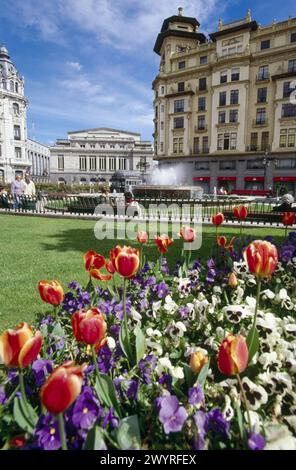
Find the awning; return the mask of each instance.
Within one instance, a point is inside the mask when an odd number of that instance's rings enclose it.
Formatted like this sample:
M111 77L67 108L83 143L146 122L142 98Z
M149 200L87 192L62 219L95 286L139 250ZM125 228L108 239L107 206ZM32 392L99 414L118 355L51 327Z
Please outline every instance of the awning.
M253 182L264 182L264 177L258 176L247 176L243 179L246 181Z
M206 176L202 177L193 177L193 181L199 181L201 182L206 181L210 181L210 177Z
M280 176L282 177L274 177L273 180L275 181L282 182L280 181L285 182L296 182L296 177L292 176L293 177L284 177Z
M237 178L234 176L218 176L217 179L217 181L236 181Z

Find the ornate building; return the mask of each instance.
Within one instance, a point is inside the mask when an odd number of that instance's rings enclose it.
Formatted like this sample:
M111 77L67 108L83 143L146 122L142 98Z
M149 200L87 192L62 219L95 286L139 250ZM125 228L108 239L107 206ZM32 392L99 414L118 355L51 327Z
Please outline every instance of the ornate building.
M147 178L153 167L153 150L151 142L141 141L141 135L137 133L105 128L96 128L84 130L69 132L67 139L58 139L55 146L50 148L51 160L50 174L52 182L64 182L68 184L86 184L101 181L109 181L116 171L127 172L132 179L138 178L138 180Z
M154 133L155 155L160 167L171 166L181 162L186 169L186 183L202 185L206 192L213 192L215 187L222 187L242 194L251 191L259 194L271 188L277 190L282 188L296 194L296 17L262 27L252 18L249 10L245 18L224 25L219 18L218 29L207 38L199 29L200 25L196 18L184 16L181 7L177 15L165 19L153 49L160 57L160 70L153 83L154 94L155 129Z

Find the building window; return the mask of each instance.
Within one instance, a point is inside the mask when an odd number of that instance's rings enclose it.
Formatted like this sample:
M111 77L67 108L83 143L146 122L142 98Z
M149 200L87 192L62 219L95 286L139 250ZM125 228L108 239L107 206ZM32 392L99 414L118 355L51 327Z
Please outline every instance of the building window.
M206 98L204 97L199 97L198 100L198 111L205 111L206 109Z
M204 162L200 161L199 162L195 162L194 168L196 169L194 170L201 171L208 171L210 168L210 163L207 161Z
M296 159L279 159L277 162L277 168L284 169L295 169L296 167Z
M19 116L20 112L20 109L18 104L17 103L13 103L13 113L15 116Z
M269 49L270 47L270 40L265 40L261 41L261 50Z
M290 82L284 82L283 85L283 98L286 98L290 96L291 91L290 86Z
M105 148L105 144L100 144L100 148L104 148L103 149Z
M201 56L200 59L200 65L204 65L207 64L207 56Z
M109 170L114 171L116 170L116 158L114 157L110 157L109 160Z
M185 82L179 82L178 85L178 92L184 92L185 88Z
M262 132L261 143L261 150L264 151L268 150L269 146L269 133L267 130L266 132Z
M233 150L235 150L237 146L237 133L231 133L230 145L230 149Z
M293 73L296 72L296 59L291 59L293 60L289 60L288 63L288 71L289 73Z
M165 92L165 87L163 86L161 86L161 94L163 95Z
M179 152L179 154L183 153L183 138L174 138L173 141L173 153L178 154Z
M223 70L225 71L221 71L220 74L220 83L226 83L227 81L227 70Z
M64 171L64 155L58 155L58 170L60 171Z
M161 142L160 145L160 151L163 152L164 148L163 142Z
M232 123L237 123L238 121L238 110L236 109L232 110L230 110L229 113L229 122Z
M282 149L282 147L286 147L287 145L287 129L281 129L280 132L280 140L279 145Z
M96 171L97 169L97 158L95 157L90 157L89 160L89 170L92 171Z
M10 84L10 91L14 92L15 88L14 87L14 83L11 79Z
M291 43L296 42L296 32L292 33L291 32L291 36L290 41Z
M95 149L95 144L90 144L90 148Z
M258 108L256 114L256 124L261 125L266 123L266 108Z
M198 154L199 152L199 137L194 137L193 148L193 152L194 154Z
M184 112L184 99L180 100L178 100L174 101L174 113L180 112Z
M230 104L233 105L234 105L238 104L239 100L239 90L231 90L230 93Z
M15 82L15 92L18 93L19 91L18 84L19 83Z
M240 69L238 68L233 68L231 71L231 81L238 81L240 78Z
M260 103L265 103L267 100L267 89L266 87L264 88L258 88L257 95L257 102Z
M115 144L110 144L109 146L110 148L115 149Z
M106 171L106 157L99 157L99 170L102 171Z
M258 169L262 169L264 168L263 161L262 159L258 160L248 160L247 163L247 169L252 169L256 170Z
M163 106L162 104L160 109L163 114L164 111L164 104Z
M219 111L218 118L218 123L221 124L225 123L226 121L226 112L224 111Z
M80 148L85 148L85 144L80 144Z
M236 162L234 161L221 161L219 164L219 169L222 170L235 170L236 168Z
M289 103L282 105L282 115L281 113L282 118L287 117L295 117L296 115L296 105Z
M174 118L174 129L183 129L184 127L184 118L182 117L177 117L179 118Z
M19 147L15 147L15 158L17 159L21 159L22 157L21 148Z
M205 91L207 88L207 79L205 78L200 78L199 81L199 91Z
M84 156L79 156L79 167L80 171L86 171L87 169L87 158Z
M182 61L178 63L178 69L180 70L185 69L186 64L185 61Z
M202 142L202 152L204 153L208 153L209 149L208 140L208 136L204 136Z
M224 92L220 92L219 95L219 106L225 106L226 104L226 91L222 91Z
M253 151L257 151L258 149L258 133L251 133L251 139L250 150Z
M226 133L224 134L218 134L218 138L217 149L220 150L227 150L231 149L232 150L236 149L237 143L237 133Z
M119 158L119 170L126 170L126 159L124 158Z
M198 116L198 125L197 123L198 130L205 130L205 117L203 114L202 116Z
M16 125L14 125L14 140L21 140L21 135L20 126Z
M266 66L260 66L257 78L259 81L263 80L267 80L269 77L269 70L268 65L264 65Z
M162 120L160 124L160 129L163 130L164 130L164 123Z
M295 133L296 129L288 129L288 147L295 147Z
M291 128L289 129L281 129L280 134L280 147L295 147L296 144L295 139L296 132L296 128Z

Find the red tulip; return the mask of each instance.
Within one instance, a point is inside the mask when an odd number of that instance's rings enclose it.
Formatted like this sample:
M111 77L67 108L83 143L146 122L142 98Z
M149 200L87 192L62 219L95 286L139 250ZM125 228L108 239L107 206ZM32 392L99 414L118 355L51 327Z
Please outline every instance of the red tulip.
M139 231L137 235L137 239L140 244L146 244L148 240L148 236L147 232L143 231Z
M183 240L185 242L192 243L196 238L196 232L194 229L187 226L184 226L180 231L180 236Z
M86 252L84 256L85 267L86 271L88 271L91 277L103 281L107 281L111 279L113 277L109 274L105 275L101 273L101 269L106 266L106 261L104 257L94 251L90 250L90 251Z
M295 224L296 222L296 214L293 212L285 212L282 217L282 221L283 225L287 226L291 226Z
M25 435L19 435L9 440L9 447L19 449L23 448L27 441Z
M249 355L246 340L241 335L233 336L232 334L228 334L222 343L219 349L218 358L218 365L219 369L223 374L228 375L235 375L243 372L246 368L248 364L248 359Z
M217 239L217 243L221 248L228 249L230 251L232 251L233 247L233 243L235 239L235 237L232 238L228 244L227 243L227 238L224 236L218 236Z
M112 262L114 270L119 273L122 277L126 278L130 278L134 276L138 270L140 262L140 255L139 250L131 247L122 246L117 246L112 250L110 252L110 261Z
M110 260L106 262L106 269L110 274L114 274L116 272L113 264L111 260Z
M248 208L245 206L241 205L241 206L236 207L233 209L233 213L236 218L243 220L247 218L248 212Z
M42 337L40 331L37 331L33 337L32 328L26 323L21 323L14 329L9 329L3 332L0 338L0 355L4 363L8 367L12 367L25 368L36 359L41 349L42 343Z
M41 401L50 413L56 415L65 411L76 399L80 394L83 381L83 371L86 365L76 366L73 361L68 361L55 369L47 379L41 389L40 394Z
M169 236L164 234L163 235L154 237L155 241L156 244L160 253L165 253L168 251L168 247L173 243L173 240L169 238Z
M224 221L224 215L221 213L217 213L216 215L212 216L212 223L216 226L217 226L221 225Z
M82 310L75 312L72 316L72 327L73 333L77 340L86 344L90 345L94 345L100 343L105 336L107 325L103 316L97 308L92 308L86 311Z
M249 271L253 274L260 278L269 277L272 275L278 263L278 254L277 249L274 245L267 241L257 240L248 245L244 253L244 257L248 265Z
M43 280L38 282L38 288L40 296L43 301L55 306L59 305L63 302L64 298L64 293L63 289L61 285L57 280L49 281L45 280Z

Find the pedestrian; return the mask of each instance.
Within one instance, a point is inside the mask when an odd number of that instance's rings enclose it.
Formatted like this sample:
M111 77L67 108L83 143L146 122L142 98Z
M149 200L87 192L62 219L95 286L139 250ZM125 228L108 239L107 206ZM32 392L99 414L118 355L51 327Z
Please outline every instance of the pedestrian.
M26 173L25 176L25 180L24 182L25 186L24 195L27 197L34 197L36 194L36 190L34 182L31 179L31 177L29 173Z
M11 187L11 193L13 197L14 201L13 208L16 209L20 209L21 205L21 200L25 190L25 184L20 174L17 174L15 179L16 180L12 182Z

